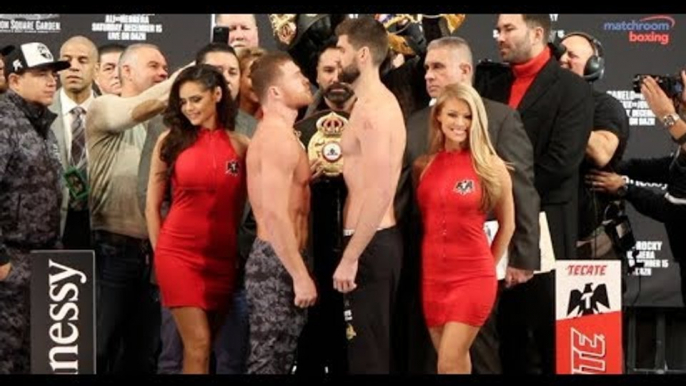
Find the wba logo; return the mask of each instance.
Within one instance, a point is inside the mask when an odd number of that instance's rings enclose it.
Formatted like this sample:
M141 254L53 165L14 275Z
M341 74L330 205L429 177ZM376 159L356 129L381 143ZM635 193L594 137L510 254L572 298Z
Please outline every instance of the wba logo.
M473 192L474 188L474 181L472 180L462 180L457 183L454 189L454 191L458 193L458 194L465 195L470 193Z
M606 372L606 345L605 336L595 334L592 339L572 327L571 332L571 374L597 374Z
M601 313L599 306L600 305L610 308L606 285L604 284L597 285L595 289L592 288L593 283L587 283L584 287L583 291L575 290L571 290L567 312L567 316L572 315L576 309L576 316L581 316L597 314Z

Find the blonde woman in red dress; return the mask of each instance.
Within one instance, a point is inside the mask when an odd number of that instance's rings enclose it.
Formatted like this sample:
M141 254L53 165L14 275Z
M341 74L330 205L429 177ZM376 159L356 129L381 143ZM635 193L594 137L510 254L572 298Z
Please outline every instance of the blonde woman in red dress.
M494 304L497 290L496 267L497 261L506 250L514 230L514 209L511 179L506 165L497 155L490 141L487 128L488 123L482 100L476 91L468 85L456 84L448 86L438 98L430 116L429 153L419 158L414 165L414 178L417 185L417 197L422 216L424 231L422 245L422 302L424 314L433 345L438 353L438 373L471 373L469 350L480 328L489 316ZM490 247L484 230L484 222L492 210L500 226Z

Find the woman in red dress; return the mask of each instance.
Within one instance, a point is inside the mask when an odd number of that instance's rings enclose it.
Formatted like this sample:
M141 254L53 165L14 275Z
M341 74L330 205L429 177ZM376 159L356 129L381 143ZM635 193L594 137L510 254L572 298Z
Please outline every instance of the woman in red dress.
M248 144L248 138L234 132L236 109L222 74L211 65L196 65L180 73L172 87L168 106L164 116L169 131L161 135L155 147L151 166L146 207L146 216L149 234L155 253L155 268L163 305L171 310L184 346L183 373L208 373L210 350L233 294L237 260L237 232L246 197L245 156ZM169 187L171 187L171 205L168 215L162 221L160 210Z
M468 85L456 84L447 87L434 106L430 116L429 153L419 158L414 165L414 179L417 184L417 197L422 216L424 233L422 243L422 302L424 314L433 344L438 354L438 373L471 373L469 349L481 327L491 312L496 296L497 284L495 268L498 260L506 250L514 230L514 208L510 175L504 162L496 155L487 131L487 119L482 100L476 91ZM490 248L484 229L485 218L492 209L499 224L499 229Z

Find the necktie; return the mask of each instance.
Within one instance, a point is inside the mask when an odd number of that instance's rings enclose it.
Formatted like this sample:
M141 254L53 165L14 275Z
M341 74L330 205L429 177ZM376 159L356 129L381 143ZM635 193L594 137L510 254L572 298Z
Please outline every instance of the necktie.
M79 106L72 108L71 113L73 116L72 126L71 128L72 132L71 155L71 166L82 170L85 176L86 169L85 142L85 111L82 107Z
M80 182L75 185L76 190L81 192L87 187L83 185L87 183L87 168L85 142L85 115L86 111L81 107L77 106L70 111L73 116L72 126L71 128L72 132L71 153L70 166L78 170L83 178L79 178ZM87 197L81 197L76 200L70 199L69 202L72 209L79 211L86 209L87 201Z

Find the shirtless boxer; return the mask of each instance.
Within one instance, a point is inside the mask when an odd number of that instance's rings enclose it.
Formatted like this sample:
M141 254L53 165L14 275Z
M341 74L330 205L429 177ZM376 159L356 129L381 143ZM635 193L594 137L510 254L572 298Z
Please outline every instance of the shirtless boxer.
M309 105L313 100L308 81L288 54L274 51L258 59L252 65L251 76L253 88L261 103L264 114L253 137L247 153L248 193L257 224L257 236L246 264L245 278L250 321L250 352L248 362L248 374L289 374L295 355L298 338L306 320L306 308L315 304L317 292L301 251L306 248L308 216L310 208L310 167L307 155L293 129L299 108Z
M358 99L351 113L348 129L343 133L341 144L345 161L343 173L349 193L344 211L344 234L347 245L334 276L334 287L345 294L347 304L352 317L347 328L349 372L353 374L370 373L388 373L390 369L391 345L390 339L392 311L401 267L402 245L400 233L396 226L393 201L402 164L402 158L406 143L406 131L401 109L395 96L381 83L378 69L387 55L388 45L387 33L382 24L372 18L347 19L336 28L338 39L337 46L341 51L341 69L339 81L351 84Z

